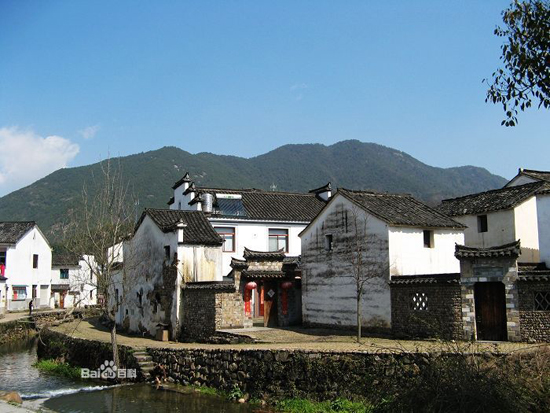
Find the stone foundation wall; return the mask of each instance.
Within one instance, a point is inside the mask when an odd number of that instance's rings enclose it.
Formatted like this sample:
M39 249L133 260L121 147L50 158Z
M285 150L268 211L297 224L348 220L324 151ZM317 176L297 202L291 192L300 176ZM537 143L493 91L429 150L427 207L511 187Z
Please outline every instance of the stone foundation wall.
M391 284L392 332L396 337L435 337L445 339L461 339L463 335L461 296L461 289L459 283L435 283L431 284ZM415 302L412 298L420 299L427 305L423 308L421 303L419 309L415 309Z
M110 343L73 338L61 333L45 329L40 334L40 339L38 342L37 354L40 359L52 359L64 361L74 366L96 370L106 361L112 361L112 348ZM129 369L136 369L138 376L136 380L143 380L144 378L140 371L138 362L133 355L134 350L130 347L119 345L118 349L120 365L119 367Z
M164 366L156 370L161 378L165 371L167 380L186 385L213 387L230 392L235 386L254 398L305 398L317 400L364 397L380 394L381 389L385 392L398 391L409 384L411 379L438 357L464 357L464 354L455 354L401 353L397 354L385 353L344 353L313 351L259 350L235 350L165 349L151 348L147 350L156 364ZM498 357L485 352L484 358Z
M519 312L521 339L523 341L550 342L550 311L535 310L535 293L540 292L550 292L550 282L543 282L518 282Z

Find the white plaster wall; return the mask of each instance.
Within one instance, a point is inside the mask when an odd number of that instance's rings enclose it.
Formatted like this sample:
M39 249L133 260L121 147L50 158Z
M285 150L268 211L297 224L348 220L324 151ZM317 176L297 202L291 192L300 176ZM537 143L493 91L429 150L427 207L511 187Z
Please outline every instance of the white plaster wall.
M391 272L392 275L412 275L427 274L456 273L460 272L460 262L454 257L455 248L455 244L464 244L464 234L462 230L446 229L434 229L434 243L433 248L424 248L424 242L423 229L416 228L396 227L390 227L389 232L389 249Z
M288 256L297 256L301 254L301 242L299 234L307 225L303 223L262 222L252 222L233 220L226 220L211 218L209 220L213 227L234 227L236 241L235 248L235 252L223 252L222 272L224 276L231 272L231 267L230 265L232 257L243 259L244 248L259 251L269 251L269 229L287 229L289 236L289 249Z
M32 296L32 288L35 284L37 292L37 297L34 302L35 308L42 307L48 307L51 293L51 283L50 285L52 255L51 248L39 229L36 225L35 227L22 237L16 245L8 247L6 251L6 266L5 275L8 279L6 283L7 290L2 291L2 295L7 296L7 306L9 310L27 310L29 302ZM27 288L27 300L12 300L13 293L12 285L25 285ZM38 269L33 269L33 255L38 253Z
M521 254L517 261L522 262L540 262L537 208L537 201L536 197L532 197L514 208L515 226L515 233L516 239L521 239Z
M178 270L185 282L223 281L222 268L222 252L220 247L211 247L199 245L178 245L178 257L179 261Z
M352 213L353 205L346 199L339 195L335 196L321 214L301 236L302 244L302 298L303 322L311 324L325 324L339 326L356 326L356 290L352 273L353 269L346 248L349 237L353 236ZM362 302L363 323L364 327L389 327L391 322L390 293L388 284L389 274L388 226L379 219L369 216L362 210L355 209L360 222L367 218L367 233L375 236L367 250L370 259L376 259L385 270L382 277L372 281L366 286ZM325 236L328 234L332 235L334 250L329 252L325 250ZM348 219L348 229L346 233L344 224L346 211Z
M531 177L529 177L525 175L519 175L511 180L510 182L506 184L506 187L510 187L517 186L535 182L539 181Z
M453 217L453 219L467 226L464 232L464 237L465 245L473 247L482 248L497 246L513 242L517 240L515 232L515 217L514 210L509 210L497 211L487 213L488 231L483 233L478 232L478 226L477 215L469 215Z
M544 195L537 195L537 206L538 228L540 261L545 262L549 268L550 266L550 194Z
M52 266L51 275L51 284L67 284L69 287L69 292L65 297L64 304L65 308L70 308L74 306L79 307L83 307L87 305L97 305L97 279L95 273L91 271L91 266L95 265L95 261L93 256L84 255L83 259L79 260L79 264L71 266ZM52 290L50 305L53 309L54 305L60 303L60 293L53 293ZM69 269L69 279L60 279L60 269Z

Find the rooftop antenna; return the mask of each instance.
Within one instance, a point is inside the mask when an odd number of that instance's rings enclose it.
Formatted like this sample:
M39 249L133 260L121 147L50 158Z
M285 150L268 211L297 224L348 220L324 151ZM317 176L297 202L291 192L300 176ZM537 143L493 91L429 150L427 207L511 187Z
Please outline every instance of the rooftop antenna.
M275 192L274 191L278 188L277 187L273 182L270 187L271 191Z

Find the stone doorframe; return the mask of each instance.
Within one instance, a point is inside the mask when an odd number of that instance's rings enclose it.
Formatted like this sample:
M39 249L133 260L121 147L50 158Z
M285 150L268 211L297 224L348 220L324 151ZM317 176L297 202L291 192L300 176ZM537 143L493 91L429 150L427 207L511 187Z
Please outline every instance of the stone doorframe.
M498 247L486 248L476 248L457 245L455 251L455 256L460 260L461 274L462 315L464 334L464 340L477 340L474 288L475 283L492 282L502 282L505 287L507 329L508 341L520 341L519 305L517 285L518 272L517 259L520 253L520 241Z

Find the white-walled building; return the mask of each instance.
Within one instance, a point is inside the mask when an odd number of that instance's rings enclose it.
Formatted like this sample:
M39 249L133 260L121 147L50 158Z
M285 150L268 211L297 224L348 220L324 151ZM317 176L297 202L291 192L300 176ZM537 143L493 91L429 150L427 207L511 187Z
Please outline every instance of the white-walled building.
M535 263L541 260L539 236L540 228L538 206L543 201L537 201L537 193L550 188L550 184L544 180L535 180L531 177L520 173L505 188L460 197L443 201L438 210L467 226L465 233L465 246L480 248L489 248L512 243L521 239L521 254L518 259L519 262Z
M180 332L182 286L184 282L222 281L222 239L209 223L202 211L187 211L152 209L146 209L137 223L134 235L131 239L123 243L124 262L116 288L120 303L116 322L129 331L145 334L155 335L159 326L165 326L170 332L172 338L177 338Z
M301 252L301 244L299 234L322 209L331 195L330 183L323 187L315 189L306 194L302 193L277 192L254 189L246 189L200 188L194 185L188 173L173 185L174 197L168 202L171 210L192 210L203 211L211 224L224 240L222 272L224 276L231 272L231 258L243 259L244 248L256 251L276 251L283 248L288 256L299 256Z
M80 257L64 254L58 254L54 253L52 258L51 281L51 301L50 306L53 308L60 308L83 307L97 304L97 283L96 276L91 267L95 264L94 257L86 255Z
M6 279L2 282L0 304L2 309L11 311L22 310L28 310L30 301L33 300L34 308L48 307L50 303L50 286L52 255L51 248L47 240L34 221L28 222L0 222L0 276Z
M455 243L462 244L464 240L463 225L421 203L409 195L386 194L363 191L338 190L318 215L301 233L302 247L301 269L302 273L302 306L303 322L308 325L324 325L348 327L356 325L356 288L353 276L354 267L352 263L356 241L365 246L361 252L367 271L378 272L377 277L367 283L362 300L363 326L372 328L389 329L391 322L390 290L388 283L390 276L458 273L460 269L459 261L454 257Z
M504 187L509 187L518 186L530 183L539 182L546 182L550 183L550 172L546 171L528 170L530 169L519 168L518 174L507 183Z

